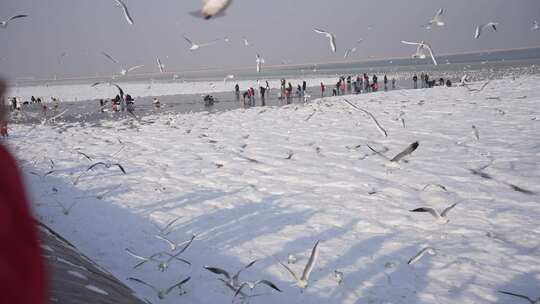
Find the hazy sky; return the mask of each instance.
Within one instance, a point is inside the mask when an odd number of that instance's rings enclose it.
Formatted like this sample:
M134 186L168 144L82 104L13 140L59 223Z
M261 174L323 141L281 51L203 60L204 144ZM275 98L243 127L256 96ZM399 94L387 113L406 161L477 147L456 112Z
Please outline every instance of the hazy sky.
M29 18L12 21L7 29L0 29L0 74L11 78L32 76L49 77L57 73L59 77L118 73L119 69L106 60L99 52L106 51L127 66L146 64L139 72L157 72L156 57L160 57L169 71L181 71L208 68L255 67L255 53L260 52L269 64L280 64L284 59L294 63L328 62L342 60L345 49L356 46L359 50L347 60L366 60L371 57L406 57L414 53L414 48L400 44L401 39L431 42L436 53L448 53L540 46L540 31L530 31L533 20L540 20L540 0L387 0L383 1L347 0L234 0L225 17L208 21L193 18L187 13L201 7L201 0L125 0L136 25L128 25L114 0L0 0L0 19L16 14L30 14ZM223 42L191 53L182 35L201 43L228 36L232 39L230 45ZM420 26L428 21L440 7L444 7L447 26L428 30ZM473 39L475 24L500 21L499 33L487 32L477 40ZM313 32L315 26L336 33L338 50L336 54L331 53L327 39ZM243 46L242 36L247 37L253 45L250 49ZM59 58L63 51L67 53L60 65ZM355 44L359 38L365 39L360 45Z

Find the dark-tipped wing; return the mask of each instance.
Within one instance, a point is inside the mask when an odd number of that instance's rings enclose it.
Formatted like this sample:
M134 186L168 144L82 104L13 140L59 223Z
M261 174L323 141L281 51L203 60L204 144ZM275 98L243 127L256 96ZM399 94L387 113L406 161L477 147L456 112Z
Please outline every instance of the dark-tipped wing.
M186 283L192 278L190 277L187 278L176 284L168 288L165 292L165 294L169 294L172 290L178 287L180 287Z
M205 269L211 272L219 275L223 275L228 279L230 280L231 279L229 273L226 271L222 269L216 267L204 266Z
M410 145L403 151L398 154L393 158L389 161L394 162L398 162L403 158L415 151L418 147L419 146L419 142L415 142Z

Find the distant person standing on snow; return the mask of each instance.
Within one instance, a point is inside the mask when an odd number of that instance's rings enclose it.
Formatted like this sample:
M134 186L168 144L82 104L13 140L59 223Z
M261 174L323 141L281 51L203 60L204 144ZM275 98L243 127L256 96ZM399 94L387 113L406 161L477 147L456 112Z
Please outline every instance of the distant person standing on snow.
M260 86L259 91L260 89L261 99L262 106L265 106L265 98L266 88L262 86Z
M306 81L303 81L302 86L302 91L303 95L304 95L307 88L307 84Z
M415 74L413 77L413 85L414 89L417 89L418 87L417 83L418 79L417 75Z
M424 88L425 86L425 76L423 72L422 72L420 76L421 84L421 88Z
M240 95L240 88L238 84L236 84L235 87L235 92L236 100L239 101Z
M392 85L392 90L395 90L396 88L396 79L394 78L393 77L391 81Z
M383 79L384 83L384 91L387 91L388 89L388 85L387 87L388 83L388 80L387 75L384 75L384 81Z
M325 86L323 82L320 83L321 91L321 97L324 97L325 93Z

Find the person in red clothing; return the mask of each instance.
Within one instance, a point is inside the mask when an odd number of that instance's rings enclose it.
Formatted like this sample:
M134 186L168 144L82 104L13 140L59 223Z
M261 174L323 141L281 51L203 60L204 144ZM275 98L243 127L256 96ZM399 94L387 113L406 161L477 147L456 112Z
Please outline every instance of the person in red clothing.
M29 203L25 192L17 165L14 159L4 146L0 143L0 265L0 303L21 304L47 304L46 277L45 264L42 258L35 221L31 214ZM0 122L4 121L6 109L4 105L0 105ZM0 81L0 98L4 93L6 88L4 82Z

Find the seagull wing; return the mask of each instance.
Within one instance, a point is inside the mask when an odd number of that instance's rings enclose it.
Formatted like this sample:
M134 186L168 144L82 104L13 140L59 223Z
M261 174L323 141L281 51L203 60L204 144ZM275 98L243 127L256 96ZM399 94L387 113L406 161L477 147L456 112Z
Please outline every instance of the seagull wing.
M169 294L172 290L178 287L180 287L186 283L192 278L190 277L187 278L172 286L168 288L165 292L165 294Z
M417 45L422 45L422 43L415 42L411 42L402 40L401 43L409 45L415 45L419 46Z
M164 73L164 66L159 58L157 58L157 62L160 73Z
M124 250L131 256L137 259L144 261L148 261L149 259L138 255L134 253L134 252L127 248Z
M260 281L256 281L254 285L257 286L257 285L262 284L266 285L275 290L279 292L282 292L275 284L267 280L258 280Z
M349 55L351 51L352 50L348 49L345 51L344 58L345 60Z
M431 214L434 218L439 219L441 217L435 209L426 207L420 207L422 208L417 208L409 211L412 212L426 212Z
M187 243L179 252L177 255L178 255L186 251L190 246L196 237L194 234L189 241Z
M312 29L317 33L326 35L330 34L329 32L315 28Z
M119 61L118 61L110 55L105 52L101 52L104 56L114 63L119 64Z
M160 229L163 231L168 230L174 223L178 221L181 217L178 217L168 223L163 229Z
M194 45L194 44L190 39L185 36L182 37L192 46Z
M174 250L176 247L174 243L168 239L159 235L155 235L155 238L159 239L166 242L169 246L172 249L170 250Z
M530 303L534 304L535 302L531 299L528 297L527 296L513 293L504 291L499 291L499 293L503 293L504 294L513 296L525 299L529 301Z
M330 43L332 51L333 52L335 53L337 50L336 43L336 39L335 35L330 33L329 36L330 34L329 40L330 38Z
M438 65L438 64L433 53L432 49L430 45L426 45L426 47L428 50L430 54L430 56L434 64L434 65Z
M134 22L131 16L127 7L123 1L121 0L114 0L118 3L117 4L121 6L125 17L127 21L131 26L132 24L133 26Z
M446 217L446 216L450 210L451 210L459 203L455 203L443 210L442 214L441 212L441 217Z
M160 290L157 288L139 279L131 277L129 277L128 280L132 281L137 282L151 288L152 289L157 293L160 293Z
M444 8L440 8L436 14L435 17L439 17L443 15L444 11Z
M422 258L427 252L429 253L433 252L433 248L429 247L426 247L419 252L413 257L409 260L407 264L411 265L412 264L416 262Z
M238 279L239 275L245 270L246 270L253 266L258 260L254 260L252 261L242 268L232 277L233 281L239 280Z
M203 47L213 45L220 41L220 39L215 39L217 40L213 40L213 41L198 45L201 47Z
M280 262L279 262L293 277L296 280L294 281L298 281L298 278L296 274L286 265Z
M144 65L139 65L132 67L127 70L129 72L130 72L139 68L144 67Z
M205 269L211 272L220 275L224 275L229 281L231 278L228 272L222 269L216 267L204 266Z
M116 84L112 83L109 85L112 85L116 87L119 91L121 98L123 98L124 94L124 92L120 86ZM123 169L122 167L121 169Z
M319 255L319 241L317 241L312 250L312 252L307 264L306 265L303 272L301 279L307 281L314 267Z
M9 18L8 21L11 21L16 19L28 17L28 15L24 14L20 14L22 15L16 15Z
M419 144L418 142L415 142L410 145L403 151L398 154L393 158L389 161L394 162L398 162L403 158L415 151L418 148Z
M474 38L477 39L480 37L482 30L483 26L477 26L475 30Z
M106 167L107 165L105 163L101 162L96 162L98 163L93 164L89 167L88 168L86 171L92 170L95 167L101 165Z

